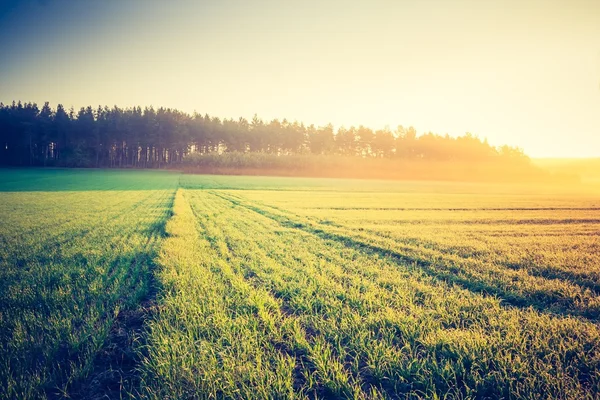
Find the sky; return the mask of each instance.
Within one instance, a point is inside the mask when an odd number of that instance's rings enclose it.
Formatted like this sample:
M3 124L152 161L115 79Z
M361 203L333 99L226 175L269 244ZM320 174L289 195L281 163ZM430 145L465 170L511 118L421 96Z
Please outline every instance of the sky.
M251 117L256 113L264 119L285 118L319 126L332 122L336 127L362 124L375 129L414 126L419 133L431 132L456 136L471 132L495 145L519 146L531 157L600 157L600 0L419 0L371 1L187 0L0 0L0 101L7 103L18 100L72 107L107 105L168 107L226 118Z

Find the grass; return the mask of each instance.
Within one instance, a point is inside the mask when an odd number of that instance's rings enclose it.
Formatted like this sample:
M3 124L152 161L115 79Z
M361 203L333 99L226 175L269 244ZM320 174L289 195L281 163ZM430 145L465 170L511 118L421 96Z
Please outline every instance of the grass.
M407 182L186 175L141 172L12 170L0 172L8 181L1 183L0 206L6 222L0 229L2 276L0 319L3 397L24 398L71 396L102 369L103 352L114 345L114 329L134 329L119 318L153 297L152 313L143 315L141 338L135 346L134 378L108 395L151 399L208 398L524 398L594 399L600 395L600 298L598 225L600 218L599 188L582 185L565 187L427 182Z
M124 174L112 179L117 174L103 172L27 170L23 171L1 171L8 179L0 185L6 191L0 192L0 214L4 217L0 229L0 340L0 384L3 398L33 398L66 395L71 384L89 374L98 350L103 346L115 318L121 311L135 306L150 290L152 260L161 243L166 220L169 216L177 182L177 175L156 173L150 174ZM144 178L157 181L159 190L140 190ZM25 191L37 182L36 192ZM81 183L81 191L77 190L76 182ZM165 184L170 179L170 188Z

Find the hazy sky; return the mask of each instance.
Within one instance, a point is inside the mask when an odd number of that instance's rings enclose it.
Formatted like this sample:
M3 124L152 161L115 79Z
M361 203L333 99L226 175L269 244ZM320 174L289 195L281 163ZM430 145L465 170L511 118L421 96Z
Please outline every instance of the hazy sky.
M420 132L460 135L468 131L488 138L491 143L521 146L531 156L600 156L600 0L488 0L305 1L281 0L265 1L43 0L0 0L0 101L24 100L78 107L86 105L148 105L173 107L190 112L196 111L222 117L251 117L255 113L264 118L286 118L320 125L330 122L337 126L362 124L375 128L413 125Z

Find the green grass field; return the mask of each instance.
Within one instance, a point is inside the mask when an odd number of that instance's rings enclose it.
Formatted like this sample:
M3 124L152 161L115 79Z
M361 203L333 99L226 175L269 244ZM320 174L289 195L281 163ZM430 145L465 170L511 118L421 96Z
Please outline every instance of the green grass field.
M247 398L284 399L305 398L592 399L600 397L600 187L582 185L563 187L522 185L185 175L169 171L0 170L0 335L0 398Z

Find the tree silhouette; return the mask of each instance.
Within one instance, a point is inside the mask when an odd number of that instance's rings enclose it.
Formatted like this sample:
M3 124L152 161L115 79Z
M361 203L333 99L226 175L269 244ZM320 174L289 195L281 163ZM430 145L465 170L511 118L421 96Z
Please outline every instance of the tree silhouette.
M68 113L60 103L54 111L47 102L40 110L35 103L23 103L19 101L8 105L0 104L0 165L15 166L117 167L158 168L180 164L187 154L266 153L283 157L297 154L336 155L347 157L366 157L433 160L457 160L477 162L484 160L528 160L521 150L508 146L496 148L469 133L456 138L429 133L419 136L413 127L405 128L400 126L393 132L387 128L374 131L367 127L340 127L336 132L331 124L319 127L285 119L266 122L255 115L250 122L244 118L222 120L216 117L196 113L190 115L171 108L135 107L124 109L117 107L82 107L76 114L72 108Z

